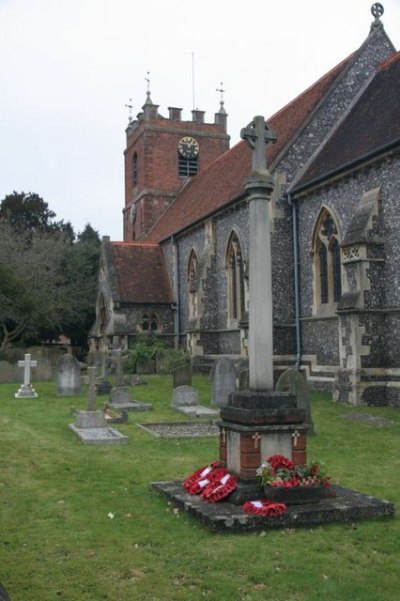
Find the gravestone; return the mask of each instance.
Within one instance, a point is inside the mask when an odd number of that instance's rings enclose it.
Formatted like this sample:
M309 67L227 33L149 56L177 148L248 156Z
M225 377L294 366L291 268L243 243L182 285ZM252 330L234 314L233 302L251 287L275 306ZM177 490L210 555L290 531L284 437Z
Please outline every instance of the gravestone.
M192 373L190 365L185 365L176 368L172 371L173 381L173 387L176 388L182 386L192 386Z
M138 360L136 367L136 373L139 375L150 375L155 373L156 371L156 364L155 360L151 359L140 359L142 360Z
M79 362L76 358L69 354L65 354L58 359L57 368L57 396L75 396L81 394L81 367Z
M305 410L305 422L310 425L310 429L308 430L308 434L313 434L315 433L312 419L309 388L305 376L300 372L295 369L290 368L283 372L278 379L276 386L276 391L288 392L296 396L297 408Z
M171 404L172 408L178 408L196 405L200 404L199 403L199 393L197 389L189 385L181 385L173 389L173 396Z
M128 442L128 438L120 432L109 427L104 412L96 410L96 388L95 381L96 367L88 367L88 376L89 384L86 410L78 412L76 419L74 424L69 424L69 428L75 433L84 444L94 444L98 445L103 444L119 444Z
M120 412L125 411L143 411L152 409L152 403L144 403L132 400L132 396L130 386L126 385L124 379L122 365L123 358L121 349L119 349L114 351L113 358L115 366L116 378L116 385L110 389L110 401L108 405L110 408Z
M199 393L197 389L188 385L183 385L174 388L171 404L171 408L192 417L209 417L217 415L217 411L199 404Z
M98 395L109 394L112 388L112 386L108 379L108 364L110 359L107 353L103 352L98 358L100 363L100 376L99 380L96 385L96 390Z
M6 361L0 361L0 383L9 383L14 382L16 381L15 368L10 362Z
M249 389L249 370L248 368L244 368L240 370L239 377L239 390L245 390Z
M233 362L227 358L223 357L214 362L210 375L212 386L212 390L211 405L216 406L224 406L228 404L229 395L236 390L236 386L237 372Z
M38 396L31 383L31 369L37 366L37 362L31 359L31 354L25 354L24 360L18 361L18 367L23 367L24 369L23 384L15 394L15 398L35 398Z

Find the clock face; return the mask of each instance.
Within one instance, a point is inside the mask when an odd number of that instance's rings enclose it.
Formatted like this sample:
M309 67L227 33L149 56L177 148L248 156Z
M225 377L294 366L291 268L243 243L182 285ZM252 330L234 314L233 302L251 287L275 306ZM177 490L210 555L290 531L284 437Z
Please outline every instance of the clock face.
M178 146L178 150L179 154L185 158L195 158L199 153L199 145L197 141L193 138L188 136L185 136L179 141Z

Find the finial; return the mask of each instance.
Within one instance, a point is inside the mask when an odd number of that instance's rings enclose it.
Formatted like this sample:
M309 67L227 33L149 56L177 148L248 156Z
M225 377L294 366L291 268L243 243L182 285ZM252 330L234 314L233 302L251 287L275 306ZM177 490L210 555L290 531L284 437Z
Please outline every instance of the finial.
M223 82L220 82L220 88L217 88L216 91L219 92L220 92L220 112L225 112L224 105L224 99L223 95L225 92L225 90L223 88Z
M132 98L129 99L129 104L125 104L125 108L126 106L129 110L129 123L133 122L132 121L132 113L133 107L132 102Z
M146 100L145 104L152 104L152 102L150 96L150 73L151 72L147 71L147 75L145 78L146 83L147 81Z
M384 12L384 8L382 4L378 3L374 3L371 8L371 12L375 19L376 20L372 23L371 28L382 27L382 22L381 24L380 18L383 14Z

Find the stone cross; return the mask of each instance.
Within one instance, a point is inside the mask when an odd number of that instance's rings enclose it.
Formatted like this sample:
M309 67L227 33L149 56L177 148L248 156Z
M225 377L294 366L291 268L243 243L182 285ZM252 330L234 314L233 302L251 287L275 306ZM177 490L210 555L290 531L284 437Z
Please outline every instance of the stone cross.
M241 131L241 136L248 144L252 150L252 162L253 172L245 183L245 188L248 194L249 203L249 336L248 348L249 352L249 390L273 390L273 327L272 304L272 275L269 209L268 203L274 188L274 179L267 169L266 160L266 144L276 141L276 135L269 128L262 116L256 116L252 122Z
M254 441L254 449L257 449L258 447L259 442L261 439L261 437L259 433L260 432L256 432L252 437L252 438Z
M96 367L92 366L87 368L88 378L88 384L89 384L88 388L87 407L87 411L96 411Z
M241 130L241 138L245 140L252 150L252 168L253 172L267 172L266 159L266 147L268 143L274 143L277 138L276 134L272 131L266 123L264 117L260 116L256 116L253 121Z
M24 386L29 386L31 382L31 368L36 367L37 365L37 361L35 360L31 360L31 355L29 354L25 354L24 356L24 360L19 360L18 363L18 367L23 367L24 369L24 375L23 382Z

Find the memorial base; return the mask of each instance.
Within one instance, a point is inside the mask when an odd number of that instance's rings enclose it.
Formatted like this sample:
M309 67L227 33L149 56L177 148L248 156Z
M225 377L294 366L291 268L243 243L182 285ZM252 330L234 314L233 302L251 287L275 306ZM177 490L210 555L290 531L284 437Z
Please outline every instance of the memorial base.
M33 385L21 385L21 386L16 394L15 392L15 398L36 398L39 396L38 395L32 386Z

